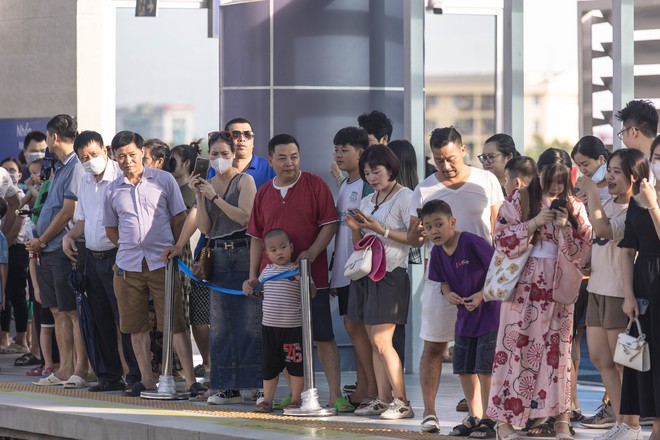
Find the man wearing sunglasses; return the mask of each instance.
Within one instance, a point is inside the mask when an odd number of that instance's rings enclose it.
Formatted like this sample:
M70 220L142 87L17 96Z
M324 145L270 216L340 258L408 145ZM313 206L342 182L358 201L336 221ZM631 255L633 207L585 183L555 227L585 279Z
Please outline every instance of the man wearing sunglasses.
M257 189L276 175L273 169L269 164L267 159L261 158L253 153L254 147L254 140L255 134L252 129L252 125L247 119L239 117L231 120L225 125L224 135L231 140L235 147L235 153L234 166L240 172L248 174L254 178ZM209 133L209 145L214 136L218 137L220 133ZM215 175L215 170L210 169L208 176L209 179Z

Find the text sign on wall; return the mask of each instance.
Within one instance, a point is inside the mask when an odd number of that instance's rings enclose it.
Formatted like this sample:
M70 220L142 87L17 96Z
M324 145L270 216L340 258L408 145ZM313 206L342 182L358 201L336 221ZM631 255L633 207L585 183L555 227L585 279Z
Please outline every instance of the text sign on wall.
M0 119L0 159L7 157L12 157L16 158L18 154L23 147L23 142L26 135L32 131L40 131L46 134L46 126L50 118L31 118L29 119Z

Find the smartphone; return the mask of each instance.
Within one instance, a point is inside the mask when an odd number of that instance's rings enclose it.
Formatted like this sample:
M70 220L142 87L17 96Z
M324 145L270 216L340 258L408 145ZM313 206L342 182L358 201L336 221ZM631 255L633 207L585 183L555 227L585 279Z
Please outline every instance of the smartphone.
M360 216L363 215L361 211L358 209L349 209L348 212L358 223L363 223L363 222Z
M559 207L566 208L567 204L567 200L565 199L556 199L554 200L553 200L550 206L550 209L555 209L556 211Z
M209 160L204 158L198 157L195 162L195 165L193 173L195 175L199 175L202 179L206 179L208 173L209 165Z
M640 298L636 298L637 304L638 304L639 314L640 316L645 314L649 305L649 301L648 299Z

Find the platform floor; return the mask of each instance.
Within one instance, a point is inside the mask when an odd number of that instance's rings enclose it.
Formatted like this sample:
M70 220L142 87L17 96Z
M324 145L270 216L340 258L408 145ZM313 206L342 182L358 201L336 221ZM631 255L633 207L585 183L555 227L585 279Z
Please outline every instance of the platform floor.
M27 367L14 367L13 362L19 355L0 355L0 436L30 439L45 438L166 440L183 439L266 439L273 440L315 438L350 439L395 438L428 438L438 434L419 434L423 408L418 374L407 374L405 378L407 390L415 412L415 418L399 421L382 421L377 418L360 417L350 414L324 418L302 418L286 417L278 413L263 415L251 413L254 403L250 401L238 405L212 406L204 402L182 401L159 401L122 397L119 392L101 393L90 393L85 390L65 390L60 387L37 387L32 385L33 378L26 376ZM451 365L445 363L436 406L441 425L441 436L446 438L452 426L459 424L465 414L456 412L455 405L463 397L458 378L451 373ZM599 404L603 391L602 387L579 385L578 394L584 414L592 414ZM316 374L316 382L321 398L321 404L325 404L328 394L326 382L322 374ZM600 434L605 430L587 430L576 426L576 439L588 439ZM354 383L355 373L342 373L342 384ZM278 389L278 397L288 393L283 379ZM647 438L651 428L644 428Z

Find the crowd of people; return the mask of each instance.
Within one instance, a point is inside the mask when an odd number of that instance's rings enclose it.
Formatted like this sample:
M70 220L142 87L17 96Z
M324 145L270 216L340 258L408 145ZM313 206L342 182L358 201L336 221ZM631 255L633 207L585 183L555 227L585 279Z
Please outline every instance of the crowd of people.
M640 422L653 421L653 439L660 435L660 369L641 372L613 363L617 336L637 318L650 348L651 366L660 361L660 344L655 341L660 287L660 211L658 204L660 157L657 111L649 101L635 100L616 113L624 128L618 135L627 148L610 153L596 136L584 136L570 152L551 147L536 160L519 154L510 135L491 135L478 158L484 169L468 165L461 135L454 127L436 128L430 135L431 158L419 183L414 147L406 140L392 140L392 122L379 110L359 115L358 125L337 130L330 172L337 186L337 199L322 177L300 169L303 149L292 135L280 133L268 141L268 159L254 155L255 133L248 119L236 118L208 136L208 169L198 167L199 142L172 147L128 130L117 133L107 148L99 132L80 131L73 117L59 114L49 121L46 134L29 133L20 159L6 158L0 169L0 215L4 217L0 239L0 273L3 288L0 353L21 353L15 365L34 366L26 374L40 376L35 385L87 388L92 392L119 391L131 397L156 388L157 338L163 327L166 264L176 257L190 267L200 251L212 260L206 282L180 274L173 291L173 339L178 371L191 398L219 405L255 399L257 413L300 407L303 378L301 293L310 292L313 340L329 387L328 403L339 412L390 419L414 418L404 380L405 330L411 298L409 264L425 264L420 337L424 344L419 369L423 397L422 432L439 432L440 426L435 407L445 350L453 341L453 373L459 376L465 399L456 406L469 414L448 435L484 439L518 440L520 427L532 435L572 439L572 424L609 429L599 440L642 440ZM581 415L576 390L580 338L585 326L590 358L600 373L607 393L600 411L592 417ZM484 284L492 259L518 257L529 255L508 300L484 301ZM330 303L335 298L354 351L358 382L342 387ZM365 239L384 260L367 275L349 278L343 267ZM96 330L92 336L80 330L72 268L86 274L85 288ZM297 265L305 258L311 265L311 288L302 290ZM276 400L276 385L283 372L291 393ZM203 359L193 367L191 332ZM194 232L202 233L196 250L189 247ZM12 315L17 329L12 342L8 333ZM88 352L89 338L94 338L95 353Z

